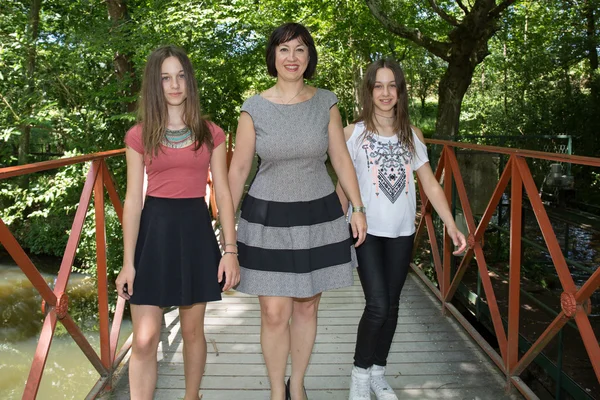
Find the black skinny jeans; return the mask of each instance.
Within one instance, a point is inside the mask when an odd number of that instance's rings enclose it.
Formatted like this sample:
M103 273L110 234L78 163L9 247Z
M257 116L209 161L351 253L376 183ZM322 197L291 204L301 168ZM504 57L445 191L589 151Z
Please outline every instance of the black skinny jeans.
M366 305L358 327L357 339L354 360L354 365L365 369L375 365L385 366L397 324L400 295L409 270L413 244L414 235L395 238L380 237L367 234L365 242L356 249L358 261L358 272L365 296Z

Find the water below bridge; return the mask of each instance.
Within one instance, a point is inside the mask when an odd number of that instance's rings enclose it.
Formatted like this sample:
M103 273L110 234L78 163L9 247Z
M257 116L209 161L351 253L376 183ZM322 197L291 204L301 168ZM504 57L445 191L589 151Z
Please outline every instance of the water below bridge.
M21 399L35 352L43 318L41 310L41 297L22 272L16 265L6 262L0 264L0 400ZM73 340L59 322L56 329L58 334L54 337L37 398L47 400L84 399L98 379L99 375ZM94 300L97 296L93 280L85 275L79 274L71 274L69 286L70 309L73 313L73 317L83 331L90 344L98 353L100 346L99 334L97 330L97 310ZM121 329L121 343L131 334L131 322L125 319ZM52 285L57 275L42 273L43 278Z

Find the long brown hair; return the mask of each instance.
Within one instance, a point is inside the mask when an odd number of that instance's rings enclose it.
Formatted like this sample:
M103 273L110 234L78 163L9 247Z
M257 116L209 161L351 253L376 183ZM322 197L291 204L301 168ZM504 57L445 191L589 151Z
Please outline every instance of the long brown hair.
M371 63L367 68L363 81L360 93L361 112L355 122L363 121L365 125L364 137L378 132L374 122L375 116L375 111L373 101L373 92L376 82L376 76L379 69L385 68L389 69L393 72L395 79L397 94L397 102L395 106L395 117L393 129L398 137L400 143L408 149L413 155L415 150L410 120L408 110L408 99L407 86L404 74L400 66L392 59L388 58L384 58Z
M205 143L210 153L214 145L212 135L206 120L202 117L199 99L197 80L190 60L184 50L171 45L161 47L153 51L148 58L144 72L141 94L138 105L138 119L142 124L142 141L145 153L151 157L156 156L165 137L165 133L168 122L168 110L162 83L161 70L164 60L170 57L176 57L182 65L185 77L187 97L184 102L183 121L191 131L192 137L195 141L195 151L199 150Z

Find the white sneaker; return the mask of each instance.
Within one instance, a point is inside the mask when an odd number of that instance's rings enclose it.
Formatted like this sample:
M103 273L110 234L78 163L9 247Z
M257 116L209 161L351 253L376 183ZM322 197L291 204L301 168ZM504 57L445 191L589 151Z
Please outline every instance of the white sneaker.
M384 375L385 373L385 367L376 365L373 365L371 369L370 382L370 388L376 396L377 400L398 400L398 398L391 387L386 380Z
M350 389L349 400L371 400L369 383L370 379L370 368L366 369L360 368L356 366L353 366L351 376L351 382Z

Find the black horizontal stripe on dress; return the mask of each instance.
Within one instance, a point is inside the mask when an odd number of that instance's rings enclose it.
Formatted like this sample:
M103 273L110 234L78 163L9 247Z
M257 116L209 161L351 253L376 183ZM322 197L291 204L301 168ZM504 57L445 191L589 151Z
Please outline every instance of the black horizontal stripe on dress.
M324 197L309 201L293 202L280 202L258 199L250 195L246 195L242 207L241 218L251 223L255 223L272 227L288 227L313 225L333 221L344 216L339 199L336 193L332 193Z
M248 246L238 241L238 247L240 266L252 270L269 271L287 273L309 273L313 271L333 266L346 264L351 262L351 255L350 248L353 241L349 238L339 242L309 249L291 250L277 250Z

